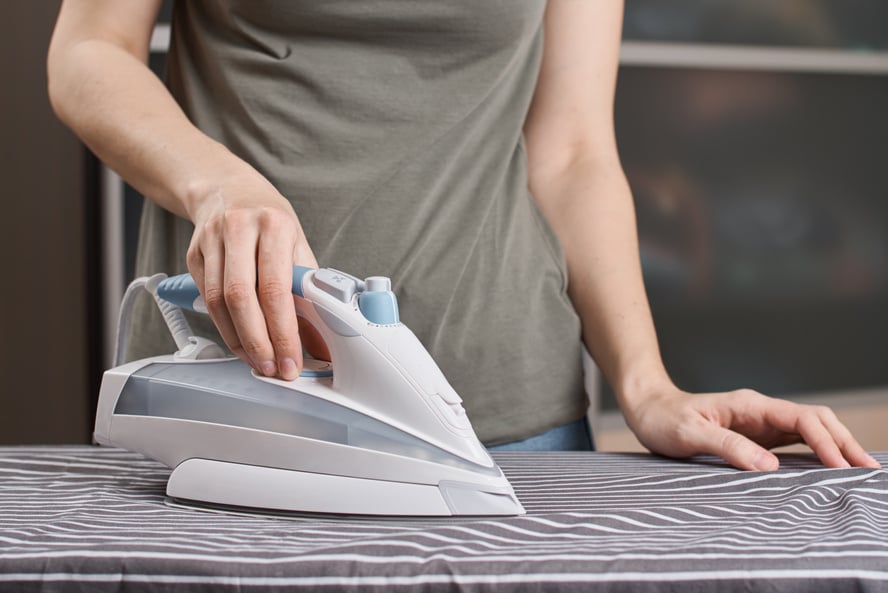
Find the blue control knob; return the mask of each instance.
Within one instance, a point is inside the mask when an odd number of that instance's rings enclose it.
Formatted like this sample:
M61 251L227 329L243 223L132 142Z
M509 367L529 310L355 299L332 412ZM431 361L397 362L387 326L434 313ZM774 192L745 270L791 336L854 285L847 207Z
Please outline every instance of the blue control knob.
M395 324L399 323L399 314L396 296L391 290L391 280L387 277L375 276L365 279L366 289L360 293L358 303L360 311L367 320L373 323L382 325Z

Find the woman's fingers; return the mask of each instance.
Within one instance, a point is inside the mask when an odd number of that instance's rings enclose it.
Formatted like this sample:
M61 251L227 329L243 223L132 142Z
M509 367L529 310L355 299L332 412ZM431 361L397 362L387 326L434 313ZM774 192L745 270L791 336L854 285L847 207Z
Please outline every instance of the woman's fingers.
M779 467L779 461L775 455L745 436L735 431L711 422L703 422L698 430L694 431L695 438L694 447L702 452L717 455L735 467L742 469L758 471L773 471Z
M224 243L225 250L224 283L224 300L237 334L239 345L261 374L270 377L277 375L278 367L266 320L257 292L257 257L262 229L254 210L232 209L224 213L225 226Z
M229 349L261 374L291 380L298 376L302 366L302 351L292 293L292 259L289 254L298 252L293 243L304 240L294 215L278 208L256 207L252 208L230 208L196 230L188 255L188 265L203 296L209 313ZM301 250L312 254L305 244ZM316 262L311 254L311 264Z
M290 258L281 256L293 252L293 238L284 224L270 212L264 212L260 224L261 231L257 252L258 274L257 295L264 317L279 376L286 380L294 379L300 374L302 367L302 348L292 294L292 278L293 270Z
M851 465L845 458L837 443L835 435L828 430L815 410L810 407L800 407L797 420L797 431L805 442L818 456L827 467L840 468L846 468Z
M868 454L847 428L836 416L832 410L824 406L805 406L807 413L799 425L799 432L807 444L828 467L848 467L852 465L863 467L881 467L879 463Z
M299 336L305 350L315 359L331 362L332 358L329 349L326 343L318 330L303 318L299 318Z
M647 415L657 417L657 424L643 426L640 438L654 450L664 454L682 457L705 453L718 455L736 467L749 470L768 471L777 469L779 461L769 448L797 442L806 442L827 467L844 468L851 466L880 468L877 461L867 454L848 429L828 407L804 405L786 400L768 397L750 390L740 390L735 392L714 394L685 394L655 400L658 409Z
M225 298L225 249L221 232L212 232L208 231L198 234L196 233L188 253L188 267L203 298L209 314L229 350L259 372L260 368L257 362L251 359L241 346L241 342L227 305Z
M831 409L825 406L805 405L781 399L768 397L756 393L751 408L744 411L742 426L753 432L776 435L761 443L769 447L796 442L805 442L827 467L844 468L851 466L879 467L878 462L868 455L843 423L839 420Z

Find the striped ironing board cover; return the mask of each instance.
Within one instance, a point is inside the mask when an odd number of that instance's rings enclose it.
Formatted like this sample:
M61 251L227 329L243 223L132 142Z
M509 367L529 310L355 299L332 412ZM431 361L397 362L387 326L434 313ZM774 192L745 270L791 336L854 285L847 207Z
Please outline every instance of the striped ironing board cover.
M739 472L709 458L693 464L633 454L501 452L495 455L529 513L524 517L499 519L391 520L243 515L165 505L164 487L169 470L139 455L116 449L82 446L42 447L0 447L0 591L166 591L539 591L888 591L888 471L865 469L826 470L809 456L782 456L782 470L770 474ZM888 452L875 456L888 467Z

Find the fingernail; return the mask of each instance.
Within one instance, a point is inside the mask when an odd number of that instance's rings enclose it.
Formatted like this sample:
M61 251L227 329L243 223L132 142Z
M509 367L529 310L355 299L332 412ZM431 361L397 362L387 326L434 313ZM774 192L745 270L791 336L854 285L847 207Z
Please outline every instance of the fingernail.
M295 378L298 373L298 368L294 360L289 358L285 358L280 361L280 368L282 377L286 377Z
M275 364L269 360L264 362L260 363L261 373L267 377L271 377L275 376L276 372Z
M779 465L779 463L775 456L765 451L760 451L756 456L752 464L755 469L759 471L773 471L777 469Z

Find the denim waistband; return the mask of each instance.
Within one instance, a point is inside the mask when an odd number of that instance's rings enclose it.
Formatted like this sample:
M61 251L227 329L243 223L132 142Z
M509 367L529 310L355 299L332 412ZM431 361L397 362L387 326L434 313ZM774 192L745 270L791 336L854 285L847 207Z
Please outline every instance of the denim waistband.
M587 418L585 417L574 422L553 428L544 433L523 440L487 447L492 451L594 451L594 443Z

